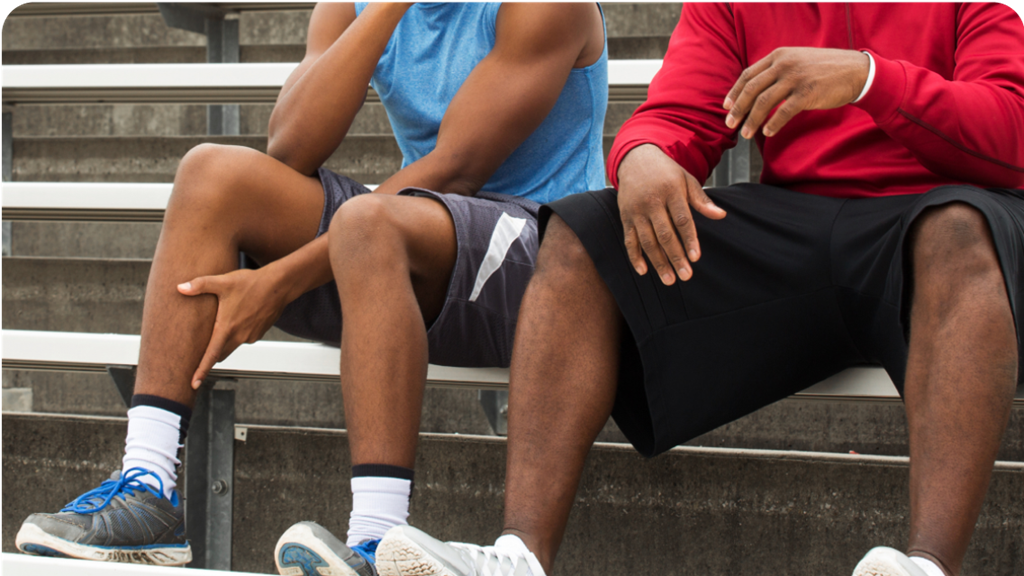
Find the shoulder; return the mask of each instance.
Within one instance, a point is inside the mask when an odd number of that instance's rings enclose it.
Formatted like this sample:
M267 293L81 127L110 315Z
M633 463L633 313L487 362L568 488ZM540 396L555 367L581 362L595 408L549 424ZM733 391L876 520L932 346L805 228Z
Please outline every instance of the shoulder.
M495 25L496 31L496 46L503 43L516 45L519 50L544 51L561 48L575 48L581 50L588 45L599 44L603 47L604 40L603 23L600 11L596 3L503 3L498 11Z
M357 17L355 5L351 3L318 3L314 8L310 18L307 40L307 54L320 54L331 46L354 21Z

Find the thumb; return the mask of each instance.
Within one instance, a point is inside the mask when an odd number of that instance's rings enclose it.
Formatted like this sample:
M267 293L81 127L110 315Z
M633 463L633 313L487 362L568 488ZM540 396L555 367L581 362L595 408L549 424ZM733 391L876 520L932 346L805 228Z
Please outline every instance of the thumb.
M694 179L688 182L688 187L690 194L690 204L696 211L709 218L715 220L723 219L726 215L726 211L721 208L714 203L697 181Z

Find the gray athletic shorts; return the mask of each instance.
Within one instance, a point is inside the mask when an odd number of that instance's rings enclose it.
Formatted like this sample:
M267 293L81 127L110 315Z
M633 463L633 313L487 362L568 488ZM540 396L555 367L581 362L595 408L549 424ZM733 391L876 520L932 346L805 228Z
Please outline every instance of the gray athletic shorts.
M457 257L442 311L428 328L429 359L434 364L469 367L509 367L515 328L521 299L534 268L539 243L537 224L538 204L524 198L494 193L481 192L472 197L408 188L398 194L433 198L445 205L453 217L457 240ZM306 293L288 305L276 325L292 335L337 346L341 336L341 309L336 284L332 282ZM349 178L321 168L318 173L325 192L325 202L317 236L327 231L334 214L346 200L371 191Z

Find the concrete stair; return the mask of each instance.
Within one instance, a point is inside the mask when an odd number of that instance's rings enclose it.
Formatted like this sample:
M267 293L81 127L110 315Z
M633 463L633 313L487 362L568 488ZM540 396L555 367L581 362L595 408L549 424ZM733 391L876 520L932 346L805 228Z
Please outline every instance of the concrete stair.
M645 574L731 576L849 574L860 557L874 545L904 546L907 539L907 460L903 458L790 452L679 448L647 461L625 446L602 444L592 449L555 570L559 574ZM235 441L233 569L273 574L272 550L278 536L295 521L315 520L338 534L344 534L350 504L348 447L345 432L333 430L249 426L245 441ZM31 512L53 510L93 486L118 467L125 423L123 419L3 414L3 473L5 478L2 541L4 551L13 551L13 538L22 520ZM471 436L423 435L420 444L410 522L443 539L489 543L501 532L505 444L501 439ZM998 464L963 569L962 576L1019 576L1024 573L1024 516L1020 495L1024 490L1024 464Z

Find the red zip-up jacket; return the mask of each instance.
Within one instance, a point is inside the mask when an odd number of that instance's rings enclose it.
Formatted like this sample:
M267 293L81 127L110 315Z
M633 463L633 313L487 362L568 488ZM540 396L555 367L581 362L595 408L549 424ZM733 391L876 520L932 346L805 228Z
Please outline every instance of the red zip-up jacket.
M771 139L757 132L756 141L764 157L763 183L818 195L847 198L922 193L942 184L967 183L984 187L1024 188L1024 26L1014 10L997 4L685 4L662 67L650 85L648 99L623 126L615 140L607 163L610 179L616 188L618 166L628 150L645 143L655 144L703 183L726 149L735 144L738 131L727 129L722 102L742 71L779 47L805 46L869 51L875 60L876 74L868 93L857 103L830 110L800 112Z

